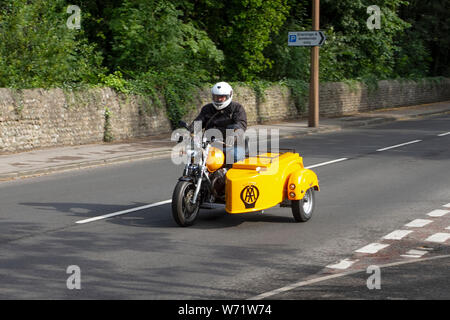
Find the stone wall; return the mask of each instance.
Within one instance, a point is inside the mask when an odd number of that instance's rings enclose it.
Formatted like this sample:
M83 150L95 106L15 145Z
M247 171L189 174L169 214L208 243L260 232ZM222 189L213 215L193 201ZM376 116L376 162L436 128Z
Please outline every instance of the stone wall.
M243 86L233 87L234 93L233 101L237 101L243 105L246 111L248 124L253 125L253 124L285 120L295 118L301 118L302 115L298 111L291 97L290 90L288 87L276 85L268 88L264 91L264 97L257 97L252 88ZM197 108L188 114L185 118L187 122L192 121L198 113L203 105L211 102L210 88L205 88L199 92L196 103Z
M440 82L426 81L421 82L405 81L390 81L384 80L378 82L376 87L368 88L360 83L350 85L343 83L324 83L320 85L320 115L328 117L386 108L415 105L450 100L450 79L447 78Z
M74 145L103 142L106 127L110 128L109 133L115 141L152 136L171 132L170 123L165 114L164 108L153 105L149 99L137 96L125 96L107 88L102 88L71 92L55 89L46 90L42 89L16 90L0 88L0 153L22 151L45 147ZM369 88L358 83L353 85L342 83L321 83L320 88L320 116L331 117L378 109L421 104L450 100L450 78L439 82L417 82L379 81L377 88ZM257 97L250 87L235 87L235 99L245 107L250 125L260 123L297 119L307 116L307 98L304 106L297 110L287 86L272 86L265 90L263 97ZM197 99L192 110L184 119L188 121L192 120L202 106L210 101L209 87L198 92ZM109 115L107 127L105 122L107 110Z
M109 120L110 134L116 141L170 132L170 124L162 108L157 108L141 97L134 96L126 97L115 92L108 88L94 89L72 92L66 92L60 89L45 90L41 89L17 90L0 88L0 152L13 152L22 151L45 147L75 145L102 142L105 134L105 113L108 109L110 114ZM147 115L144 109L150 109Z

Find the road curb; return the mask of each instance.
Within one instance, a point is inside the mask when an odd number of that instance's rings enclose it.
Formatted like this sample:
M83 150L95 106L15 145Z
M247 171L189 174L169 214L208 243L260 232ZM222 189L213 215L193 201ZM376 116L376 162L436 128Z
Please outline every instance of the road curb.
M93 160L61 165L36 169L18 171L0 174L0 181L8 181L17 179L22 178L27 178L39 176L53 173L57 173L79 169L83 169L92 167L96 167L105 165L122 163L140 160L151 159L156 159L165 157L170 156L171 152L171 148L166 150L151 151L135 155L129 155L103 159L99 160Z

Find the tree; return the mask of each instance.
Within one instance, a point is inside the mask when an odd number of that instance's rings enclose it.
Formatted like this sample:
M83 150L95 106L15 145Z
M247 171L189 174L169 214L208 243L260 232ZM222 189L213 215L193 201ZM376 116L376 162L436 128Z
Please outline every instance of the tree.
M416 69L421 67L429 70L429 74L433 76L450 76L450 59L449 55L450 49L450 1L426 0L410 0L408 5L401 9L400 16L411 24L411 28L405 36L405 40L402 46L403 52L402 58L404 59L403 70L412 66Z
M289 6L286 0L230 0L226 1L218 0L200 0L191 5L179 0L179 5L184 8L191 8L186 13L185 19L192 21L207 33L210 38L225 55L224 69L221 75L223 79L244 81L254 79L264 70L271 67L273 61L264 56L263 50L271 43L271 34L276 33L283 24L289 11Z
M66 13L67 6L64 0L47 1L39 0L31 2L24 0L5 0L0 8L0 87L17 87L22 88L59 86L70 83L96 83L98 74L103 71L101 64L102 58L95 50L95 46L87 42L82 30L69 29L66 24L69 14Z
M394 73L395 63L395 55L399 48L397 41L398 37L402 34L409 24L399 18L397 13L402 5L407 3L402 0L383 0L373 1L353 0L335 1L327 0L322 2L322 11L324 18L321 24L326 29L332 28L338 38L337 44L340 46L340 50L335 52L336 55L335 62L338 63L344 72L346 78L354 79L369 76L381 79L392 77ZM381 29L371 29L367 28L367 20L369 16L366 9L371 5L377 5L381 10ZM325 46L323 50L328 50Z
M112 36L111 62L113 69L122 71L127 79L132 80L134 89L138 89L143 93L157 89L163 94L167 108L168 116L173 126L177 126L178 121L186 112L187 105L191 99L195 86L199 86L214 77L224 58L222 51L218 50L205 31L197 29L193 23L181 20L182 11L176 9L175 4L162 0L149 1L145 0L125 0L121 6L115 10L109 24Z

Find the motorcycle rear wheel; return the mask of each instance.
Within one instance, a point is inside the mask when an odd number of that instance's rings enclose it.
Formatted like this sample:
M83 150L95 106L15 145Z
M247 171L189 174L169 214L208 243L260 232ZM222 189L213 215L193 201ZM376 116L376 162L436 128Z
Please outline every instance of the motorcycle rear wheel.
M195 192L195 186L192 182L186 181L179 181L176 186L173 193L172 200L172 215L175 221L179 226L184 227L193 225L197 219L200 207L199 196L195 204L190 203L193 197Z

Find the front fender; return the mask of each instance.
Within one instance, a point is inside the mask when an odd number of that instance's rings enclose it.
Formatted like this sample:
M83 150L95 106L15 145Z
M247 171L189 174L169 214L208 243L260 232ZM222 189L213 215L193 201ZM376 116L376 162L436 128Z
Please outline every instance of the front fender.
M292 173L289 178L287 186L287 196L289 200L301 200L304 196L307 190L313 187L315 191L320 191L318 179L317 175L311 170L303 168ZM291 185L295 185L295 189L291 189Z

